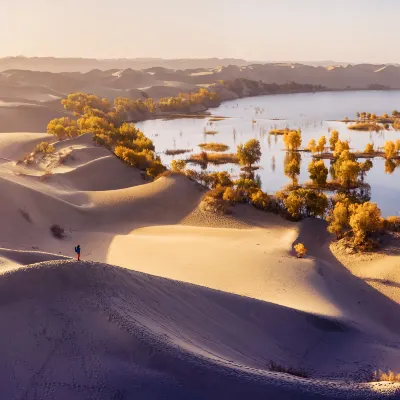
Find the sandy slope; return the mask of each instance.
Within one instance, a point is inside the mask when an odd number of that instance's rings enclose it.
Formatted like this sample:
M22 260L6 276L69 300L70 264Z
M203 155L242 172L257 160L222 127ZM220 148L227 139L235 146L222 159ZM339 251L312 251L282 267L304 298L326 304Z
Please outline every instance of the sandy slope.
M300 357L324 335L332 337L343 335L352 337L351 345L360 346L363 334L346 325L271 304L100 264L55 261L35 265L3 274L0 280L0 318L3 327L0 345L2 356L0 390L6 398L108 399L115 398L172 399L181 398L204 399L240 399L248 395L253 399L277 398L288 399L339 399L394 398L395 386L380 386L368 384L343 384L330 381L302 379L288 375L268 372L265 367L271 358ZM291 333L295 325L297 336Z
M215 218L197 208L204 191L199 185L179 175L168 176L146 184L138 172L94 144L89 135L55 144L56 154L38 158L33 166L14 164L42 135L16 135L17 139L8 134L0 138L0 274L0 322L7 325L0 343L1 392L12 398L52 398L131 398L135 394L140 398L242 398L245 392L255 398L381 398L395 395L396 385L349 384L349 380L367 382L374 370L390 368L400 372L400 327L399 298L373 284L366 278L391 281L390 288L399 288L400 276L396 269L398 255L385 255L371 263L369 274L362 275L363 266L351 267L348 258L335 257L329 248L330 239L323 224L312 220L294 224L247 206L235 206L233 216ZM300 380L289 375L267 372L270 361L308 371L312 379ZM73 249L78 242L82 247L82 259L126 267L122 269L91 263L76 264L62 259L74 256ZM306 243L310 256L300 261L293 256L292 246L297 240ZM65 227L65 239L56 239L50 233L52 223ZM44 261L49 262L26 268L20 266Z

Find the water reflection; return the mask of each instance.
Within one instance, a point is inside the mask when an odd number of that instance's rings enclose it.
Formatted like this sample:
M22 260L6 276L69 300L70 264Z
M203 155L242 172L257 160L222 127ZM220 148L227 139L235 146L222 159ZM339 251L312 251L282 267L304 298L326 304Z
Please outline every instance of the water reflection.
M169 165L173 157L161 153L174 146L174 138L177 149L182 148L193 149L192 154L198 154L202 150L197 146L204 141L222 143L230 147L229 152L235 152L237 145L255 137L260 138L262 145L261 169L258 173L262 181L262 189L269 193L274 193L286 185L288 177L285 173L286 164L291 161L286 154L281 136L270 137L269 131L274 128L279 129L289 128L302 130L303 147L312 139L318 140L322 135L329 136L329 131L337 130L341 140L351 140L351 151L364 150L367 144L373 142L375 149L383 146L385 140L395 141L400 138L400 131L362 132L348 130L346 124L336 120L342 120L344 116L354 119L358 110L367 110L380 115L397 107L400 102L400 91L353 92L302 94L269 96L243 99L224 103L218 108L210 111L215 115L233 117L214 122L211 129L219 132L215 135L205 138L204 128L208 129L209 118L201 119L154 120L138 123L137 127L152 139L157 151L165 164ZM393 168L393 162L397 167L397 161L386 163L383 158L374 158L372 168L359 177L371 186L371 199L380 205L385 215L397 215L400 210L398 199L400 195L400 168ZM312 159L310 153L301 153L302 163L299 174L293 174L299 184L309 181L307 166ZM240 167L232 164L219 165L207 164L210 172L231 170L236 180L240 173ZM252 130L252 119L256 119L256 129ZM330 168L330 178L335 179L334 170ZM176 157L176 159L189 157L191 153ZM196 165L190 167L200 171L201 167ZM256 111L256 107L263 109L263 114ZM331 167L329 160L324 160L326 166ZM291 172L289 179L293 181Z

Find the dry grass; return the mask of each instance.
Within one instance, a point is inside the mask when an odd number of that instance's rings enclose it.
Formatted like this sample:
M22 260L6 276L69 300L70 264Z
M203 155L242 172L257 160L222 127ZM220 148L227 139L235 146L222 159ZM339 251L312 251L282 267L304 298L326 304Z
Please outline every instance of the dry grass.
M370 123L366 122L364 123L358 123L351 125L348 126L348 129L352 130L367 131L379 131L383 129L384 128L380 125L376 123Z
M166 156L167 155L178 155L190 152L193 150L191 149L169 149L165 151Z
M225 154L227 153L209 153L203 152L201 153L192 155L187 161L189 162L203 164L210 163L218 165L219 164L223 164L232 163L237 164L239 161L236 154L231 153Z
M219 121L224 120L227 118L225 117L216 116L209 119L210 122L215 122Z
M218 152L223 152L229 150L229 146L221 143L202 143L198 145L198 146L204 150Z
M204 133L207 135L216 135L218 132L219 131L213 130L204 130Z
M397 382L400 382L400 373L397 374L390 370L386 372L380 370L374 373L374 380L377 381Z
M273 362L270 362L268 366L267 366L270 371L284 373L299 377L306 378L310 377L309 376L309 375L305 370L296 369L292 367L285 367L272 361Z

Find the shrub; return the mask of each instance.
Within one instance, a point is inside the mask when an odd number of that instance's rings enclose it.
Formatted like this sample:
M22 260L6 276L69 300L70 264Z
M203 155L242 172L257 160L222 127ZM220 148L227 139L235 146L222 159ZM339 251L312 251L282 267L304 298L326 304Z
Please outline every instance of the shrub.
M251 194L250 199L252 204L257 208L261 210L267 210L269 206L270 202L269 196L261 190L259 190Z
M212 188L214 188L218 186L228 187L233 186L233 183L231 179L229 174L225 171L221 171L223 172L216 172L209 174L210 183Z
M50 154L54 153L55 149L53 145L49 143L44 141L37 145L34 150L34 153L39 153Z
M243 195L241 191L237 189L233 189L232 187L227 187L224 192L223 195L223 200L224 200L229 203L232 204L236 203L241 202L244 200Z
M172 160L171 165L171 167L172 171L176 172L180 172L184 171L184 170L186 166L186 161L182 160Z
M219 214L227 214L229 211L229 203L223 199L223 196L225 191L225 187L218 187L212 190L211 190L205 194L201 203L203 210Z
M52 224L54 225L51 225L50 230L52 234L55 238L60 239L64 238L65 234L65 229L56 224Z
M294 249L298 258L302 258L306 255L307 251L306 247L301 243L299 243L294 246Z

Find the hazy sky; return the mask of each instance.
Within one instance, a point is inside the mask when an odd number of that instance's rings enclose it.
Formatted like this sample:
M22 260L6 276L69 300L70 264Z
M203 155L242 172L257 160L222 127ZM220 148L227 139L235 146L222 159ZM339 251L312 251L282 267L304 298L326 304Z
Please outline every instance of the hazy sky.
M220 57L232 57L263 61L286 60L328 60L358 62L400 62L400 51L397 43L400 36L400 0L142 0L1 0L0 23L0 57L17 55L38 56L112 58L158 57L169 58Z

